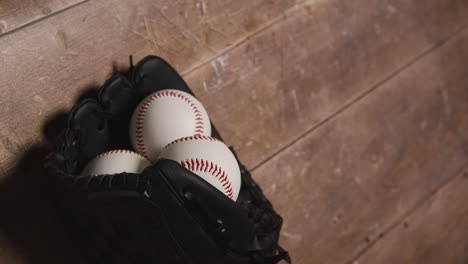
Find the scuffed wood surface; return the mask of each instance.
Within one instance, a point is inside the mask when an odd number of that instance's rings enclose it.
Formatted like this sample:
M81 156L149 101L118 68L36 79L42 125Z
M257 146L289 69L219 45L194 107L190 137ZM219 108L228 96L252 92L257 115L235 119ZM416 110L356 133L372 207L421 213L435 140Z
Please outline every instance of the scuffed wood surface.
M95 89L108 77L114 68L128 67L128 55L133 54L137 60L153 52L167 59L181 71L185 71L201 63L233 43L255 32L280 16L296 3L292 0L272 2L268 0L208 2L160 1L144 0L117 2L110 0L100 0L87 2L9 35L0 38L0 81L0 90L7 95L0 98L0 112L15 114L1 116L0 141L0 162L4 164L3 168L9 167L27 147L41 140L41 129L46 120L55 114L69 109L84 90Z
M82 1L5 1L0 2L0 22L0 31L9 32L0 37L0 113L0 179L7 182L0 186L2 215L0 227L12 232L0 232L0 263L33 263L56 251L61 252L49 261L63 263L67 250L60 251L60 245L66 247L53 209L47 201L46 186L39 178L25 179L18 185L9 183L10 169L22 155L43 141L43 125L56 114L67 111L85 90L97 88L115 68L125 68L128 64L127 55L133 54L137 60L151 53L163 56L181 72L204 104L224 138L237 149L243 162L247 164L285 219L282 244L291 251L295 263L378 263L392 260L413 263L448 259L461 263L467 259L459 247L452 256L449 245L462 244L464 231L455 235L457 228L465 229L463 201L447 207L448 219L429 211L432 203L449 203L447 196L451 189L462 200L460 176L447 183L468 161L468 76L466 72L468 57L468 2L463 0L387 1L370 0L246 1L230 0L158 1L146 0L126 1L100 0L88 1L61 12L65 6ZM402 249L408 234L396 228L404 220L412 227L411 222L420 223L411 235L417 236L420 242ZM51 233L51 243L34 247L34 237L41 238ZM449 242L448 246L423 240L425 234L431 238L440 236ZM40 175L34 167L26 167L25 175ZM9 235L18 230L21 239L13 243ZM425 214L434 216L435 222L423 224ZM454 232L441 234L449 224ZM14 198L24 190L22 200ZM429 198L442 186L435 198ZM14 30L29 22L29 26ZM30 249L32 255L22 255ZM15 222L15 214L22 220Z
M16 29L52 15L55 13L74 6L85 1L83 0L30 0L26 1L20 0L0 0L0 36Z
M280 151L331 116L337 114L362 95L371 91L378 84L390 78L397 72L461 28L468 24L468 2L463 0L432 0L419 2L402 0L381 1L376 0L332 1L312 1L293 15L264 32L186 76L189 82L207 107L212 118L228 142L236 147L242 160L252 169Z
M468 29L464 32L406 69L342 113L291 146L254 171L254 175L285 219L282 242L291 252L297 263L345 263L358 255L390 227L397 222L463 167L468 162L468 117L468 77L465 68L468 57Z
M398 224L390 234L386 236L356 262L356 264L372 264L376 263L389 264L397 263L402 264L411 264L415 263L436 264L444 263L457 264L467 264L468 256L468 179L468 167L463 172L457 175L447 186L442 187L433 197L423 203L421 207L416 210L408 217Z

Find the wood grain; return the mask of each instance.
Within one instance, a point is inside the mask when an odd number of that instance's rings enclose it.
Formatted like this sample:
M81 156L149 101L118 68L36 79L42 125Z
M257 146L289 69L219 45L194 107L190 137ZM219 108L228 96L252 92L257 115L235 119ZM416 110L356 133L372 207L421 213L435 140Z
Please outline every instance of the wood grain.
M386 230L404 216L418 203L438 188L465 165L468 159L468 132L467 128L468 116L468 77L465 70L468 57L468 29L409 67L337 116L255 170L254 175L285 219L282 242L291 252L296 263L345 263L364 250Z
M238 1L234 0L212 1L158 1L144 0L128 1L96 0L87 2L11 33L0 37L0 90L4 96L0 97L0 178L5 178L9 167L34 144L42 141L41 132L44 122L58 112L69 108L86 88L95 89L113 69L127 66L127 55L132 54L138 59L152 52L163 56L181 72L200 97L226 140L237 147L242 161L255 170L254 174L285 218L282 242L292 253L295 263L343 263L354 259L378 241L393 245L393 233L386 233L422 201L448 181L468 160L468 81L465 69L468 56L468 2L461 0L431 0L423 1L385 0ZM20 205L25 225L45 208L47 213L40 223L53 223L53 211L39 200L30 214L26 198ZM21 263L30 261L21 249L5 247L8 237L0 236L0 255ZM28 226L28 230L40 237L54 229L52 224L39 232L37 226ZM463 209L461 204L448 210L456 222ZM416 252L402 256L402 260L424 258L415 247ZM42 257L55 250L53 246L43 245ZM25 13L44 2L29 1ZM5 219L14 224L15 206L10 211ZM450 225L449 220L438 218L436 226ZM7 206L16 193L1 199ZM449 248L441 248L440 260L449 253ZM461 253L452 259L456 261L466 256ZM27 15L10 21L26 21ZM362 260L375 256L372 250ZM392 238L386 243L382 233ZM452 241L461 241L461 235Z
M464 172L456 175L455 179L445 186L419 208L397 225L394 230L375 245L368 252L355 262L356 264L379 263L393 263L408 264L416 263L437 264L441 263L462 264L467 263L468 259L468 191L468 168L465 168Z
M345 1L308 1L303 8L296 8L268 31L253 38L245 38L283 13L293 3L286 1L250 1L246 4L236 4L240 1L227 2L232 14L242 13L233 23L221 13L193 13L194 19L187 15L186 25L198 28L197 23L212 23L225 32L232 32L208 48L204 38L181 25L189 11L177 16L175 10L187 10L191 6L165 5L147 0L130 1L116 6L110 0L88 2L16 33L0 38L0 64L5 66L0 73L1 83L0 90L10 95L0 100L2 112L16 112L21 120L11 116L2 117L3 128L0 133L4 146L0 154L0 162L14 159L23 147L39 140L38 133L46 117L70 106L79 92L88 87L98 86L111 70L110 60L118 67L126 64L126 54L134 54L138 58L154 51L166 58L182 72L188 71L186 77L202 99L225 138L239 149L242 160L252 168L270 157L360 94L445 37L465 22L466 2L459 0L442 1L436 0L426 1L422 4L413 4L400 0L393 0L384 5L375 0ZM209 63L193 69L212 55L214 49L220 49L234 42L232 50L226 50ZM260 15L254 10L270 10ZM341 18L349 16L354 19L347 21ZM210 4L205 11L214 9ZM376 25L370 30L368 24ZM210 27L202 27L211 32Z
M226 46L255 32L294 5L295 1L272 1L266 0L244 1L230 0L213 2L195 1L156 1L148 0L124 1L117 5L111 0L100 0L87 2L16 32L0 38L1 92L8 95L0 98L0 111L13 114L0 116L0 162L4 164L3 168L9 167L28 146L40 141L41 127L45 121L56 113L69 108L84 90L94 88L104 81L114 68L120 68L128 65L128 55L133 54L137 60L153 52L166 58L182 72L195 65L202 62Z
M185 76L207 107L212 119L219 128L227 142L236 146L241 158L250 168L254 168L286 147L294 141L363 94L368 92L380 82L390 77L405 65L411 62L468 23L468 2L461 0L432 0L420 2L400 0L381 1L377 0L337 1L311 1L295 14L229 52L221 54L217 59Z
M44 18L62 10L78 4L85 0L31 0L27 1L7 0L2 0L0 3L0 36L38 20Z

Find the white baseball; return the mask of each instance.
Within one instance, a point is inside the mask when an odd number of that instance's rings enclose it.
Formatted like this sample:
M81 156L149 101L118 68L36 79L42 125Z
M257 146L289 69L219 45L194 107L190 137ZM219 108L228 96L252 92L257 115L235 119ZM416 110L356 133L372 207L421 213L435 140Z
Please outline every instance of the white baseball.
M81 174L83 176L92 176L109 174L113 174L125 172L132 173L140 173L147 167L152 163L148 160L138 153L128 150L113 150L101 154L89 162Z
M206 135L211 135L211 124L207 113L203 106L196 98L189 94L178 90L162 90L150 95L140 103L134 112L131 120L130 129L130 135L132 144L135 149L149 160L155 161L161 151L166 145L179 138L190 136L197 134Z
M159 157L176 161L211 184L219 190L235 201L239 195L241 184L240 168L235 157L228 147L222 142L217 139L211 137L198 135L177 139L164 148Z

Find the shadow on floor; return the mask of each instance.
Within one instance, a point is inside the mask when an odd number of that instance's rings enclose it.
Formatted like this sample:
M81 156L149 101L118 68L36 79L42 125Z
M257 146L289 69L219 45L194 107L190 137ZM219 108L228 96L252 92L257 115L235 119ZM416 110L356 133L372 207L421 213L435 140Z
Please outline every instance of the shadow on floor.
M62 186L59 182L48 174L44 168L45 157L50 153L50 147L46 145L38 145L29 147L19 159L10 173L1 177L5 179L0 185L0 263L84 263L70 241L65 231L65 227L60 220L57 204L59 199L67 199L56 191ZM44 123L42 134L51 145L58 135L66 126L67 112L62 112L53 116ZM77 97L77 101L96 95L97 87L88 87Z
M63 226L59 220L52 196L55 184L51 178L44 172L42 162L47 152L44 147L37 146L32 148L22 157L14 171L0 186L0 208L1 212L0 223L2 258L6 257L10 261L14 263L76 263L71 256L77 255L66 237Z

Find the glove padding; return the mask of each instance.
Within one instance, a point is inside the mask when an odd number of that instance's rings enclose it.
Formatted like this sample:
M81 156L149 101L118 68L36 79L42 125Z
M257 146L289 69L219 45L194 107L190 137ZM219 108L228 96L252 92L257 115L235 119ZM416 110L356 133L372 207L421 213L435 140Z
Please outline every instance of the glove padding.
M54 151L48 156L46 165L50 173L64 183L62 193L70 195L69 199L59 198L62 216L72 238L92 263L226 263L230 264L277 263L283 259L290 262L289 255L277 244L282 221L244 166L239 163L241 169L242 185L238 201L234 202L210 184L173 161L161 160L149 167L141 174L126 173L91 177L78 176L85 165L98 154L114 149L131 149L128 131L131 116L138 103L148 95L162 89L177 89L193 94L178 73L161 58L149 56L130 69L128 75L116 74L103 85L96 99L85 99L72 109L68 118L68 124L54 146ZM212 137L221 138L212 124Z

